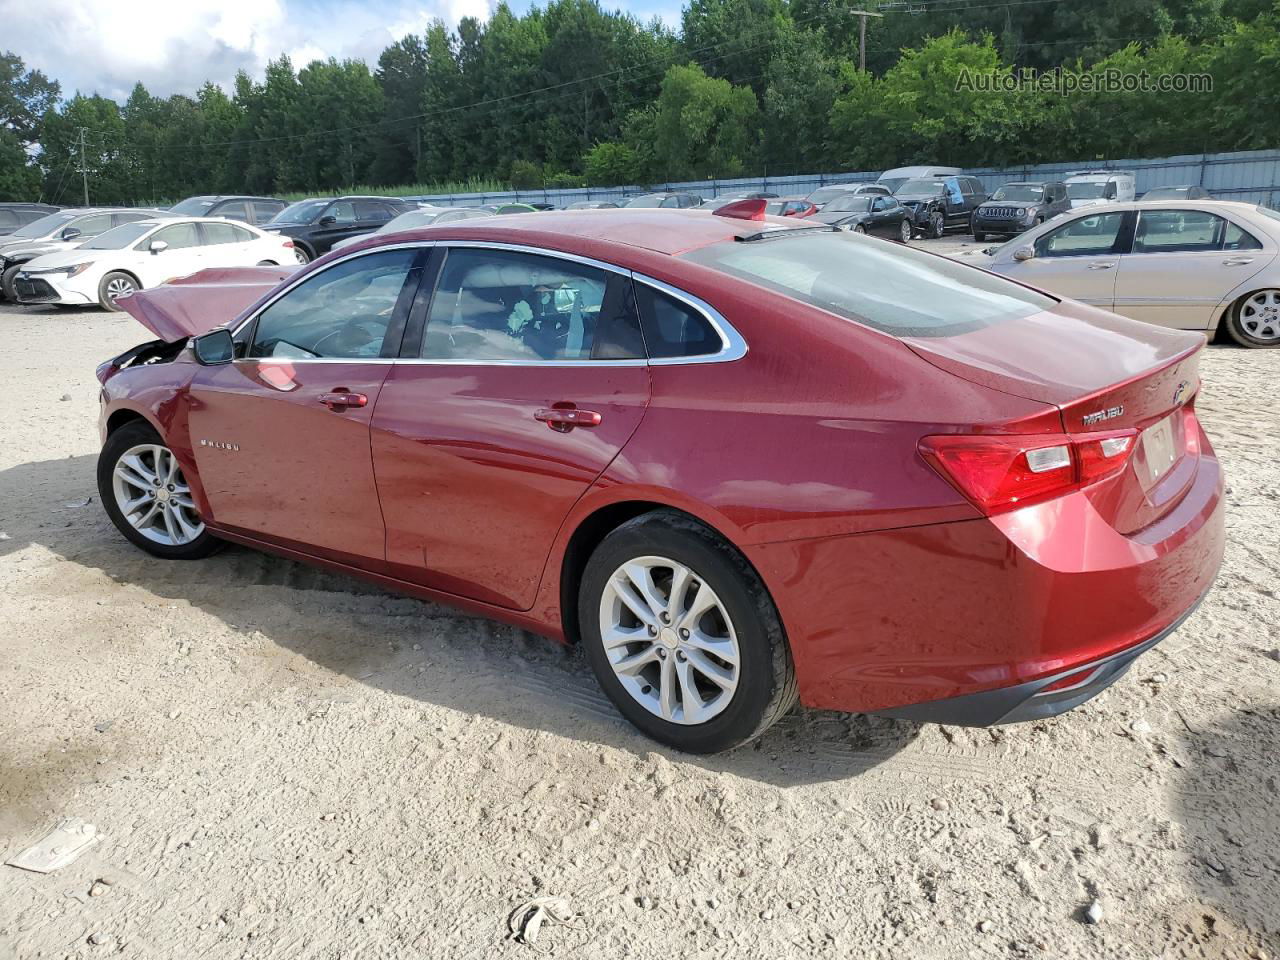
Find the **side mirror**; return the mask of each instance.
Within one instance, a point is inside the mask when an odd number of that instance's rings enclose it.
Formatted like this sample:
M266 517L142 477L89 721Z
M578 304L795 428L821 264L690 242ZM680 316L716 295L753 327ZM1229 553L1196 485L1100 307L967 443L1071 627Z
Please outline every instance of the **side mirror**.
M235 352L235 345L231 332L227 329L221 328L209 332L193 339L191 343L194 355L197 362L203 365L217 365L229 363L233 360Z
M167 242L160 240L153 240L149 245L149 250L153 255L161 253L168 249L168 245Z
M60 238L65 241L69 241L82 235L82 231L78 228L72 227L67 227L60 233Z
M1025 245L1019 247L1014 250L1012 256L1015 261L1026 261L1034 258L1035 254L1034 248L1030 245Z
M320 218L318 222L318 226L327 226L335 224L337 222L337 218L333 215L325 215Z

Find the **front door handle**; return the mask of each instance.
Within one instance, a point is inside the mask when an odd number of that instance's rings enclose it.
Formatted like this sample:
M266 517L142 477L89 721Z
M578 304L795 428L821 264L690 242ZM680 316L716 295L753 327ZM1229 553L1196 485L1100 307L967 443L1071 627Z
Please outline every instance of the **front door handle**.
M317 399L331 410L339 410L351 407L363 407L367 405L369 399L365 394L352 392L345 388L336 388L331 392L320 394Z
M549 428L561 432L567 432L576 427L596 427L602 422L601 414L594 411L565 407L538 409L534 414L534 419L547 424Z
M1253 262L1253 258L1247 257L1232 257L1224 260L1223 264L1227 266L1242 266Z
M1112 262L1096 262L1089 265L1089 269L1094 270L1104 270L1111 269L1116 265Z

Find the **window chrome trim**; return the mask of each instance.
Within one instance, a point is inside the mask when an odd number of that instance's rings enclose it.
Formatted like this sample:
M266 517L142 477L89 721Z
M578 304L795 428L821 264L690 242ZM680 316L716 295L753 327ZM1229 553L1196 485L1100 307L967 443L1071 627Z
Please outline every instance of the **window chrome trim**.
M236 336L278 300L305 281L351 259L391 250L439 247L498 250L561 259L631 279L633 283L642 283L666 294L692 308L708 322L721 340L721 349L716 353L684 357L636 358L609 360L495 360L404 358L300 358L274 357L236 358L232 363L343 363L460 366L512 366L573 368L596 367L634 367L654 365L677 365L730 362L743 358L748 351L747 343L724 316L704 300L660 280L616 265L575 254L533 246L496 241L442 239L396 243L351 253L326 265L324 271L309 271L280 289L231 332Z

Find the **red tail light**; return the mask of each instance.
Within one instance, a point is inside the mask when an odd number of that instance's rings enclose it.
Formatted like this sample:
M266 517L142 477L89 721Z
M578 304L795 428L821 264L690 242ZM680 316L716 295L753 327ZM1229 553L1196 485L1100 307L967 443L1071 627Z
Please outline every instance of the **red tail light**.
M293 249L295 245L292 240L285 240L283 244L284 248Z
M991 515L1057 496L1098 481L1120 470L1128 461L1137 431L1126 430L1078 435L936 435L923 438L918 446L923 457L984 513Z

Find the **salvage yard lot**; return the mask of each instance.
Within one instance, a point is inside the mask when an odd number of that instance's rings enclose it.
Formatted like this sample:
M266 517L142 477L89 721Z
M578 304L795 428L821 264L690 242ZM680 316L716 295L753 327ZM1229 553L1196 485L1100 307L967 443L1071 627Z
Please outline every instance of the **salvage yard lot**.
M13 857L66 815L92 821L102 840L73 864L45 877L0 866L0 958L117 956L167 958L493 957L535 954L505 938L507 912L534 895L568 896L579 919L542 930L541 952L562 957L1249 957L1280 953L1280 614L1280 352L1209 347L1199 411L1227 471L1229 547L1217 587L1199 611L1107 693L1061 719L982 731L798 710L753 747L702 759L658 749L614 714L579 654L486 620L389 594L360 582L236 547L200 563L165 563L131 547L111 526L96 499L96 363L147 337L127 315L1 306L6 405L0 448L0 861ZM1097 899L1102 922L1084 923L1083 909Z

